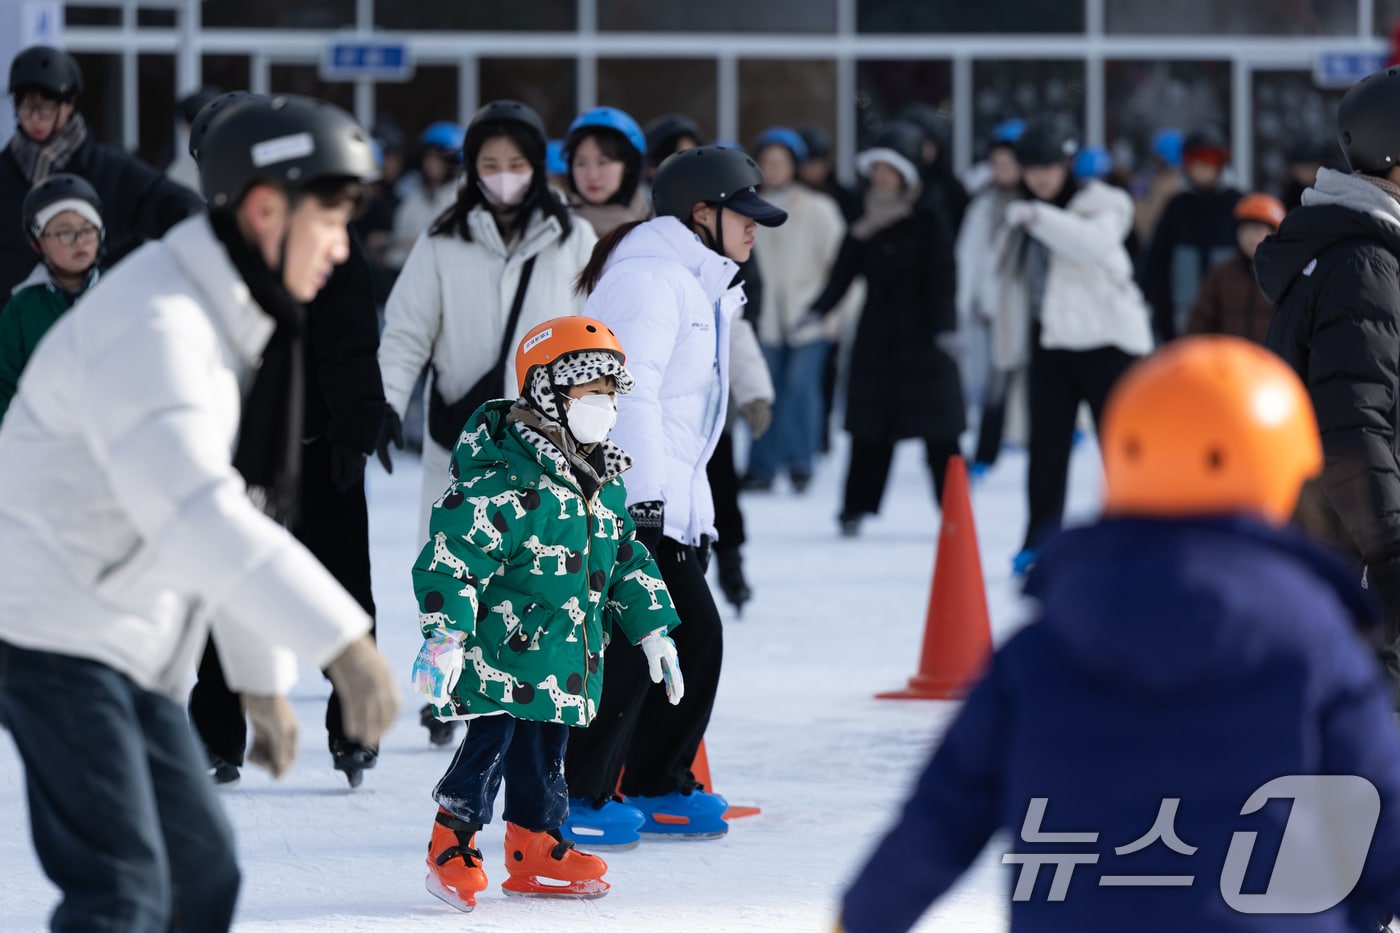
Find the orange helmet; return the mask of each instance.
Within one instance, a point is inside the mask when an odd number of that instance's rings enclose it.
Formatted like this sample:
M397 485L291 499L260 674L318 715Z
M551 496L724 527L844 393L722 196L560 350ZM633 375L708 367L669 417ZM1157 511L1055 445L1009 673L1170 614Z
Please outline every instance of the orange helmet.
M1318 429L1310 399L1301 381L1286 363L1266 349L1241 338L1213 335L1182 338L1128 370L1113 390L1106 405L1101 437L1106 478L1105 513L1180 516L1247 511L1256 513L1279 525L1293 514L1303 482L1321 471L1323 459Z
M547 365L570 353L588 350L602 351L614 355L620 366L625 363L625 354L613 331L606 325L595 319L582 316L565 316L546 321L532 328L524 337L516 352L515 365L519 392L524 393L530 371L536 366Z
M1254 222L1267 225L1277 231L1286 215L1286 210L1282 202L1273 196L1260 192L1255 192L1243 196L1237 203L1234 209L1234 217L1237 222Z

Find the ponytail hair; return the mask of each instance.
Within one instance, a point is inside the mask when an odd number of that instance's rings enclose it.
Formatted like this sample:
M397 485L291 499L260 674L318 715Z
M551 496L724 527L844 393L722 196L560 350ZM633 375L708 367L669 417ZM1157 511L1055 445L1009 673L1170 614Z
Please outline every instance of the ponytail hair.
M577 295L586 296L594 290L602 276L604 267L609 257L621 241L638 226L648 221L636 220L619 225L599 239L594 248L588 261L575 280L574 291Z

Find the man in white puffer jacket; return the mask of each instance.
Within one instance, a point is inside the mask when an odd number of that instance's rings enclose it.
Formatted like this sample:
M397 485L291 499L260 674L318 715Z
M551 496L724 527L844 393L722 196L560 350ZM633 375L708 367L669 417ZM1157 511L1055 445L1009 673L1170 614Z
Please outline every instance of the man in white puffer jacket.
M232 687L242 692L255 732L250 760L281 774L296 752L296 721L285 695L296 676L295 657L326 669L343 697L346 731L361 742L376 743L397 712L398 689L367 633L371 620L310 553L279 525L295 488L300 435L300 305L314 296L348 248L346 225L375 166L366 135L346 113L314 99L227 95L205 108L192 139L212 213L188 219L120 264L47 334L27 367L0 433L0 721L9 729L25 763L34 842L41 863L64 897L52 916L53 930L169 930L176 917L203 930L228 929L239 883L230 831L205 772L206 764L185 715L183 697L211 624Z

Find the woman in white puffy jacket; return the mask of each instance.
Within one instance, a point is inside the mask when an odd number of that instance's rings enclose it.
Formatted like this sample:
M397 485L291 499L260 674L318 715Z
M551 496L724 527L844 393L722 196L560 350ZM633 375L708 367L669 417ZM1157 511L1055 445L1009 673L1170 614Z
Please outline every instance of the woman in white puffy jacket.
M1133 279L1133 266L1123 241L1132 229L1133 205L1126 193L1095 181L1075 181L1070 166L1077 147L1074 136L1048 121L1034 121L1027 126L1014 149L1023 170L1024 198L1007 205L1008 226L999 257L1002 295L992 333L994 366L1005 371L1029 364L1030 432L1028 482L1029 521L1023 548L1013 563L1018 573L1029 569L1045 536L1056 528L1062 517L1076 417L1081 402L1087 402L1097 424L1111 387L1134 360L1153 349L1147 307Z
M390 420L403 419L412 389L425 365L432 367L424 445L420 538L426 540L429 508L448 485L450 453L466 419L483 400L514 396L517 383L512 350L527 331L544 320L581 311L584 299L573 292L573 284L597 240L591 227L572 216L561 199L547 185L544 167L546 137L539 115L525 104L503 100L484 105L469 124L464 143L466 176L455 204L417 240L388 300L379 356ZM514 326L506 333L517 299L520 303Z
M733 284L738 265L750 255L756 224L779 225L787 216L756 195L763 176L752 159L738 150L709 145L675 153L660 166L652 184L656 219L617 227L602 239L579 279L580 291L589 295L585 313L606 323L619 338L634 378L634 392L620 399L613 438L633 454L634 466L627 476L627 502L640 540L655 555L682 625L672 633L687 683L683 700L674 707L652 683L644 653L618 639L609 648L602 700L594 724L571 735L566 764L571 810L563 831L573 839L618 845L637 841L639 831L705 837L724 833L726 802L699 786L690 768L710 717L720 673L723 628L696 549L715 534L714 508L705 468L724 429L729 390L730 333L745 301L742 286ZM620 775L626 805L614 801Z

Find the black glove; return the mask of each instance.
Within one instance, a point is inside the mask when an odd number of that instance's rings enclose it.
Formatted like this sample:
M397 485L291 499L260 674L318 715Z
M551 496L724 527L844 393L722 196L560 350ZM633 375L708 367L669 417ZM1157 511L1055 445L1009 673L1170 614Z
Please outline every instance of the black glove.
M627 506L635 526L635 538L645 546L655 559L658 555L658 549L663 535L664 519L664 503L660 501L647 501Z
M384 413L379 429L376 445L377 456L387 472L392 473L393 467L389 452L389 447L391 443L401 451L404 446L403 432L401 420L390 404L386 404Z
M695 549L695 554L701 570L703 574L707 573L711 560L713 543L708 535L702 535L699 543Z
M330 448L331 464L331 479L338 492L347 493L358 484L363 482L367 458L367 454L344 445L334 444Z

